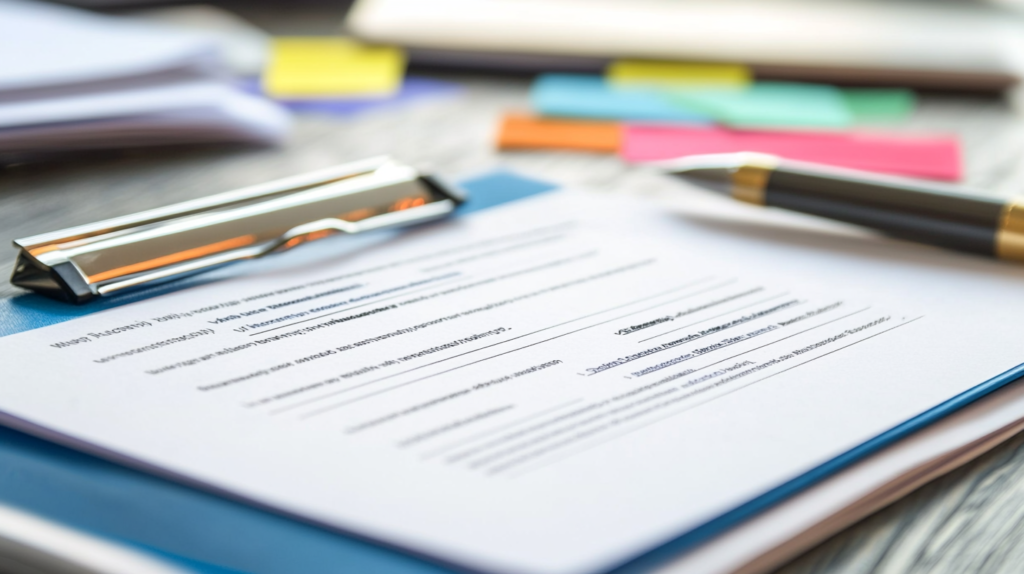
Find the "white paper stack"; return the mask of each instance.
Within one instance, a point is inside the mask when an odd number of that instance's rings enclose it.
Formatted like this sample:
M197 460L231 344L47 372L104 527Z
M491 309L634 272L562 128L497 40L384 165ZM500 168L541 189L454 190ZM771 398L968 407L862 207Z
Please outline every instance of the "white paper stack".
M276 143L286 135L290 122L287 112L273 102L234 89L224 71L217 43L205 36L136 20L103 16L52 5L16 0L0 0L0 153L20 155L54 151L215 142Z

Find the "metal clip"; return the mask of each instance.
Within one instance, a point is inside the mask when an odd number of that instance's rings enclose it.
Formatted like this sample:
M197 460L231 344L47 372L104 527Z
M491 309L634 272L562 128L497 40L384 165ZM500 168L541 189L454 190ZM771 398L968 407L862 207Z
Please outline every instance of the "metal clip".
M11 283L58 300L80 303L129 288L172 279L240 260L255 258L337 233L353 234L382 228L403 226L441 218L451 213L465 198L459 189L382 156L135 214L17 240L13 244L20 250Z

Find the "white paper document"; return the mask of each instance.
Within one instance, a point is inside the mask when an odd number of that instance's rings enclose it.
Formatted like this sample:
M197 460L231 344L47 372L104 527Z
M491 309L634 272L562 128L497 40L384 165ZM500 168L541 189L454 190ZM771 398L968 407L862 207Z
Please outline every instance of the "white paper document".
M132 17L196 33L209 38L218 44L226 64L235 75L242 77L257 76L261 74L268 58L270 47L270 35L232 12L207 4L191 4L176 6L164 6L134 11L130 13Z
M17 0L0 0L0 154L16 158L72 150L122 148L139 146L229 142L271 144L282 142L291 126L288 112L276 103L244 92L228 82L218 43L212 36L129 18L111 17L46 3Z
M218 56L216 43L199 34L183 32L163 26L121 18L111 17L43 2L23 0L0 0L0 92L61 88L74 91L79 86L114 80L130 80L139 76L158 76L162 74L188 72L203 72L217 67Z
M275 143L285 137L292 123L287 111L271 101L244 93L221 82L207 79L131 88L115 91L0 104L0 151L91 149L138 145L160 145L213 142Z
M324 524L476 570L504 573L573 574L606 570L689 532L978 385L998 377L1024 362L1016 332L1024 310L1024 271L1012 265L859 235L845 236L805 226L787 226L788 216L731 206L682 214L632 199L563 190L403 234L328 241L338 249L316 261L190 289L0 340L4 376L0 400L6 423L132 461Z

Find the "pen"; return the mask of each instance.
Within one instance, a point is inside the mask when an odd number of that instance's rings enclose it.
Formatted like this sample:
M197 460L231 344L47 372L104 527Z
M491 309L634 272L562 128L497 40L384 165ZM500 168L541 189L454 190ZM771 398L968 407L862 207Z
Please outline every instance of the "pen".
M655 164L665 172L702 187L730 195L735 199L754 204L782 208L872 228L898 238L1024 263L1024 200L1008 200L977 195L952 186L784 159L765 154L744 152L688 156Z

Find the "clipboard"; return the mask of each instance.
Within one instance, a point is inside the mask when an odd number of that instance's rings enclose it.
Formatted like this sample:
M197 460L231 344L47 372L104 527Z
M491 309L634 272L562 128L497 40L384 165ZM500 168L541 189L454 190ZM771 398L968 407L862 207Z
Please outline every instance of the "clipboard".
M199 572L334 572L338 564L351 571L414 574L455 573L454 569L348 535L342 535L255 507L146 474L17 432L0 428L0 461L17 472L0 475L0 501L160 557L180 567ZM1007 384L1024 374L1023 365L989 380L918 415L643 556L613 571L620 574L647 570L731 528ZM96 307L74 307L29 295L1 302L0 309L0 335L10 334L11 317L18 317L25 329L36 328L141 298L142 293L131 297L106 300ZM500 172L462 183L475 196L462 213L466 213L549 190L557 186ZM231 268L230 273L244 273L255 269L257 265ZM195 278L195 282L220 279L216 272ZM145 294L186 287L191 280Z
M0 501L49 519L160 558L183 569L208 574L223 574L242 571L276 574L337 572L339 567L346 571L403 574L450 574L455 571L379 545L322 529L281 515L192 488L6 428L0 427L0 488ZM314 261L329 246L320 241L286 256L254 261L111 298L101 298L80 307L33 294L0 300L0 336L50 325L153 296L274 266L293 264L298 260ZM458 216L555 189L554 185L500 170L460 182L471 196L456 212ZM348 238L337 243L359 248L358 241Z

